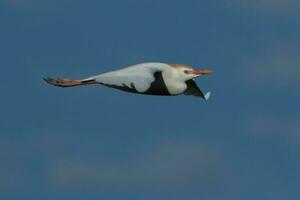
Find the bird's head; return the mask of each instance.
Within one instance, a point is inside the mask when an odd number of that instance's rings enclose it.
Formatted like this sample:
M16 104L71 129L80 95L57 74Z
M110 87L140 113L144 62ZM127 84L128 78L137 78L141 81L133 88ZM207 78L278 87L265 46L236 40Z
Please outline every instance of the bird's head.
M179 76L186 81L197 77L199 76L212 74L213 72L212 70L202 69L194 69L186 65L178 64L170 64L170 66L174 68L178 72L178 76Z

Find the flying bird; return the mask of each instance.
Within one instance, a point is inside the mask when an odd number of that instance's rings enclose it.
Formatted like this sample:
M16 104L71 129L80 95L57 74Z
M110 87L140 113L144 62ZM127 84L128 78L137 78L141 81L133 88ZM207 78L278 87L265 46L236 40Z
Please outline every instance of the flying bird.
M211 92L203 93L201 90L195 83L195 78L204 75L213 74L212 70L199 70L194 69L189 66L181 64L150 63L143 63L134 65L121 69L104 73L79 80L75 80L63 78L52 78L48 77L43 79L48 83L55 86L64 87L82 86L84 85L99 84L124 91L134 93L152 95L174 96L183 94L186 95L191 95L208 100L210 96Z

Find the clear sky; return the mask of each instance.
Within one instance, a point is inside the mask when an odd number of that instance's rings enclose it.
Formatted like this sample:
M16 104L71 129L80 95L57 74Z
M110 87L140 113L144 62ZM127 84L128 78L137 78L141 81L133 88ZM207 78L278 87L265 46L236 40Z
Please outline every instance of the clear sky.
M0 199L11 200L19 199L46 200L81 199L90 200L103 199L144 200L175 199L207 200L300 199L300 116L299 112L300 92L300 25L300 2L293 0L213 0L209 1L187 0L93 0L89 1L45 0L0 0L0 64L1 68L0 89ZM214 75L200 78L196 81L204 91L212 91L212 98L207 102L191 96L163 97L130 94L99 86L63 89L49 86L42 81L43 76L81 78L133 64L150 61L187 64L197 68L210 68L216 71Z

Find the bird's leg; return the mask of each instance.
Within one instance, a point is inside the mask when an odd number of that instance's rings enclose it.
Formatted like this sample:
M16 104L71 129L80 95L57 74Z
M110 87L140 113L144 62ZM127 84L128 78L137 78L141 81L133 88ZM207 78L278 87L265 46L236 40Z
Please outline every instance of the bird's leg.
M64 87L69 87L85 85L90 84L96 84L97 82L93 79L76 80L67 79L63 78L54 78L46 77L48 78L44 78L44 79L47 83L55 86Z

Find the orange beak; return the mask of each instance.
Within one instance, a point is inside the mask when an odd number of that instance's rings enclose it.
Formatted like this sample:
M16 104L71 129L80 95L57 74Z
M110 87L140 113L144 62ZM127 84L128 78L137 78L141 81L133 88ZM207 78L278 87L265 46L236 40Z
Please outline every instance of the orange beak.
M208 75L213 73L213 71L211 70L193 70L191 73L195 75Z

